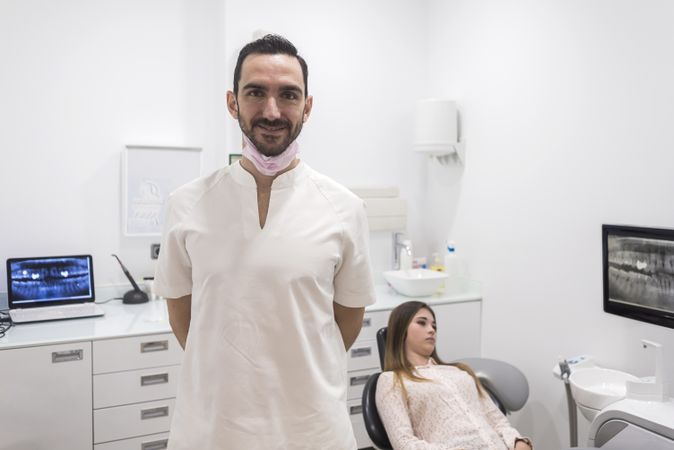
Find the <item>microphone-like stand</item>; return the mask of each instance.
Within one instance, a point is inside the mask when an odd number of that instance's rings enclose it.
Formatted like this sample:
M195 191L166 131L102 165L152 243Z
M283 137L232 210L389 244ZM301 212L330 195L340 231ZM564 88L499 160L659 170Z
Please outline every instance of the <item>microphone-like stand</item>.
M137 304L144 303L149 301L148 295L140 289L128 270L123 264L117 255L113 254L111 255L116 258L120 265L124 273L132 285L134 289L129 291L124 294L123 299L123 303L128 304Z

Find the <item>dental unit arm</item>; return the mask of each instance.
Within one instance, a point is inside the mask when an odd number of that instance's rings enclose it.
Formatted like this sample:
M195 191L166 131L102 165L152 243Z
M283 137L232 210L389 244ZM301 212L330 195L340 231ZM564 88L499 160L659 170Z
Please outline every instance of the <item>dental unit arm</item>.
M571 447L577 447L578 441L578 433L577 428L578 424L577 419L577 413L576 404L571 392L569 378L571 371L568 361L560 356L559 361L560 377L564 382L567 401L569 420L569 439Z

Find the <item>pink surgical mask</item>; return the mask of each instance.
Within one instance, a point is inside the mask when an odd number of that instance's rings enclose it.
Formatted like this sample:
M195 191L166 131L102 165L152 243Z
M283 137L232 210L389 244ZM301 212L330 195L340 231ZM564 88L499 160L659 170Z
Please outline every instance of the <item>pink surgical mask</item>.
M296 157L299 151L299 145L296 139L288 146L284 152L279 155L269 157L261 154L252 142L243 134L244 145L242 151L242 155L252 162L260 173L267 176L273 176L288 167Z

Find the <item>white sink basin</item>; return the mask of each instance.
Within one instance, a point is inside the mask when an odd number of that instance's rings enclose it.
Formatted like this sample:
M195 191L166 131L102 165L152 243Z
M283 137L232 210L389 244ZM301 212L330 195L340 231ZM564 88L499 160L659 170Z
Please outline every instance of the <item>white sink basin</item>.
M627 373L611 369L595 367L579 369L572 372L569 378L572 394L576 402L584 413L583 407L598 411L615 402L626 397L626 381L639 381L637 377Z
M386 281L399 293L406 296L417 297L429 296L436 292L444 280L448 277L446 273L428 270L429 269L413 269L409 270L385 271L383 275Z

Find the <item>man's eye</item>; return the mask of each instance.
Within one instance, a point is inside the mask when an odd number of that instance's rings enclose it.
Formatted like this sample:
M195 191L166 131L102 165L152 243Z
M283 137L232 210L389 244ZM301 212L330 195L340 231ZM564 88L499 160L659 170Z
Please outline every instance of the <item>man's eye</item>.
M287 100L295 100L299 97L298 96L295 92L284 92L282 95L283 98Z
M248 92L248 96L257 97L259 97L263 95L262 91L258 90L251 90Z

